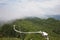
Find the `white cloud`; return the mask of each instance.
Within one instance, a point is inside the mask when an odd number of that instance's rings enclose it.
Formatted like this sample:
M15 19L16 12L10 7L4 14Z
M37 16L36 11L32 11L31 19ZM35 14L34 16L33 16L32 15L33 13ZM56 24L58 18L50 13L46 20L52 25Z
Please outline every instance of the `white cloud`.
M39 0L37 1L37 0L23 0L21 1L21 0L19 1L20 0L6 1L6 0L3 1L0 1L1 3L6 3L7 5L3 6L2 8L0 8L0 15L1 15L1 18L10 20L10 19L15 19L15 18L22 18L22 17L26 17L26 16L37 16L37 17L45 17L45 15L54 15L55 13L54 13L55 11L53 12L51 11L53 8L56 7L57 5L60 5L60 1L59 0L47 0L47 1L44 1L44 0L41 2ZM58 12L56 13L57 14ZM38 1L39 1L39 2ZM55 10L55 9L54 9ZM58 9L57 9L58 10Z

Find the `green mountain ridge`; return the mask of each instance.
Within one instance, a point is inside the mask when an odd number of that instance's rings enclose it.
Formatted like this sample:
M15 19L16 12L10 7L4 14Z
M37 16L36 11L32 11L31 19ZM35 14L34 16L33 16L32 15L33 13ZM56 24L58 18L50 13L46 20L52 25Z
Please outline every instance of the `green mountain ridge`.
M9 24L4 24L1 29L1 33L5 36L13 37L17 37L24 38L22 39L28 40L33 37L33 40L41 40L39 39L44 40L45 40L44 37L41 36L41 34L21 34L21 35L13 30L13 25L16 25L16 29L22 31L27 32L31 31L29 32L37 31L41 31L39 30L47 32L49 34L50 40L60 40L60 20L52 19L54 18L43 19L35 17L31 18L27 18L15 20L15 21ZM23 36L24 37L19 37L21 36ZM20 36L19 36L19 35L20 35Z

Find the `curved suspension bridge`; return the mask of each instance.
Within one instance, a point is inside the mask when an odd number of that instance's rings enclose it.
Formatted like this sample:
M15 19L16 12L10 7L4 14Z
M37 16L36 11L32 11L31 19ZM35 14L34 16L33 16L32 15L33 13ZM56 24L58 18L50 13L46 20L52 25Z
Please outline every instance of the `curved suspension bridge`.
M27 33L31 34L32 33L38 33L43 34L41 35L45 37L46 35L46 40L49 40L48 33L40 31L34 32L24 32L16 30L15 26L17 25L13 25L14 32L15 31L19 33L29 34ZM32 40L32 39L31 38L31 40Z

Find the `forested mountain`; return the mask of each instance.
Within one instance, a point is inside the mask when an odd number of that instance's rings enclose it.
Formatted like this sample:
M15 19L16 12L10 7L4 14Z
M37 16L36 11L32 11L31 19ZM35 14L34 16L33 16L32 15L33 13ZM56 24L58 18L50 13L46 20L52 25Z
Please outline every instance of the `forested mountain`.
M53 15L53 18L58 19L60 20L60 15Z
M60 40L60 20L57 20L53 18L48 18L48 19L41 19L41 18L33 17L32 19L30 16L29 18L24 18L24 19L18 19L13 22L9 24L5 24L0 28L0 33L2 33L3 36L6 36L6 37L9 36L9 37L19 37L25 39L25 40L28 40L33 37L33 40L40 40L41 39L41 40L45 40L44 37L42 37L40 34L21 34L21 35L19 33L17 33L13 30L13 25L16 25L16 28L17 30L24 31L24 32L28 32L28 31L40 31L41 30L41 31L44 31L47 32L49 34L50 40ZM23 37L21 37L21 35L22 35ZM20 35L20 36L19 36Z
M54 18L58 20L60 20L60 15L48 15L48 17Z

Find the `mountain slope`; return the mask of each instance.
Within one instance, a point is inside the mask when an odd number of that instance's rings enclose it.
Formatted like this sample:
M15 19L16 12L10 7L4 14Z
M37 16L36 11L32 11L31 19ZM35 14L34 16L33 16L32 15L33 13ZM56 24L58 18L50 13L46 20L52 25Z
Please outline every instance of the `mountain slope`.
M9 34L6 36L11 36L11 35L15 37L18 37L15 35L20 35L18 33L14 32L13 29L13 25L16 25L16 29L22 31L26 32L27 30L27 32L30 31L41 31L39 30L47 32L49 34L50 40L60 40L60 28L59 30L60 26L60 20L56 20L52 18L44 19L39 18L35 17L34 18L30 18L20 19L16 20L10 24L6 24L2 26L2 32L6 34L4 35ZM19 38L22 38L26 40L31 40L29 39L33 38L33 40L41 40L39 39L44 40L45 40L44 37L41 36L41 34L22 34L19 36L24 36ZM3 29L4 27L4 31ZM10 31L7 31L8 30ZM7 32L8 32L8 33L7 34Z

